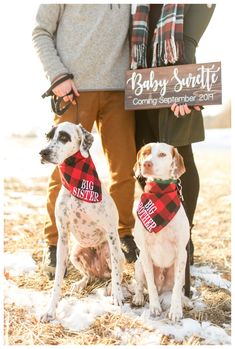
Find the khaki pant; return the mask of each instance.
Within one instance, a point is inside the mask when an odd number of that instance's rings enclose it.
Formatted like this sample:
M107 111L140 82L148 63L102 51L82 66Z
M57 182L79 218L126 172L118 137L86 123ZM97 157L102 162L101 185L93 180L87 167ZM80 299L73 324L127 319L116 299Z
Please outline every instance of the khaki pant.
M133 169L136 157L136 151L134 137L135 129L133 112L124 110L124 92L81 92L78 100L78 105L72 105L65 114L60 117L56 115L54 120L56 124L66 121L74 123L81 123L90 132L95 121L101 137L102 144L104 152L109 164L111 179L111 183L109 191L116 204L119 214L119 236L122 237L126 235L130 235L134 224L134 218L132 212L134 197L134 188L135 182L133 176ZM47 200L47 208L48 216L45 223L44 234L46 242L50 245L56 245L58 236L55 220L54 212L55 204L61 185L60 176L58 168L56 166L49 180Z

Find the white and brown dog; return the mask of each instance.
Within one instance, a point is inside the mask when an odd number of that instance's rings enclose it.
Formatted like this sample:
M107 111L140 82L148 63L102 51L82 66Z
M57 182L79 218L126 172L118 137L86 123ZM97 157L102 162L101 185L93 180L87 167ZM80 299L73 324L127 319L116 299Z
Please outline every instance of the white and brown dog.
M69 233L71 233L74 239L72 246L71 257L71 261L76 268L83 274L83 278L75 284L75 288L84 288L91 279L98 278L111 278L111 293L115 304L122 305L123 297L121 286L122 274L122 265L124 258L121 248L118 232L118 214L117 209L113 200L99 180L93 163L89 153L93 140L92 134L85 130L82 126L67 122L63 122L51 130L47 135L49 143L40 153L42 159L42 163L48 162L59 166L61 172L62 186L57 199L55 210L56 223L58 230L57 259L55 278L51 300L48 309L45 314L41 317L41 321L45 322L55 318L56 309L60 294L61 284L63 279L67 261L68 249L68 241Z
M134 230L134 239L140 251L139 257L135 264L135 278L137 283L136 290L133 300L133 304L137 306L143 306L144 302L144 287L147 287L149 295L150 315L159 315L161 312L161 306L159 300L159 294L163 292L172 290L171 306L168 317L174 321L179 320L182 316L182 289L184 285L185 275L185 269L187 257L186 247L189 240L189 223L183 206L177 193L177 188L176 181L185 171L183 159L175 147L162 143L149 143L141 148L137 155L137 163L135 169L136 177L141 176L147 178L145 189L140 201L137 211L137 217Z

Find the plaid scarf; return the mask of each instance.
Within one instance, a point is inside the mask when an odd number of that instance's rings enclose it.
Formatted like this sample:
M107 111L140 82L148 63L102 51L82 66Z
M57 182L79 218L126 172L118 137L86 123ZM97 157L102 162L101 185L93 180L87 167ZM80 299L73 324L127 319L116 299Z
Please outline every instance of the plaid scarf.
M152 66L153 67L170 64L174 64L177 62L183 62L184 55L183 36L183 28L184 4L166 4L162 6L162 10L160 18L156 26L152 40L153 49ZM138 5L132 21L133 25L132 29L131 46L131 54L132 56L131 69L147 68L147 54L148 34L149 28L148 28L150 5Z
M177 190L176 181L169 181L147 182L147 183L144 189L145 192L142 194L137 210L137 215L140 220L147 231L157 233L169 223L173 218L179 209L180 207L180 199L178 195Z
M61 176L61 180L64 187L68 189L72 195L81 200L88 202L99 202L102 200L101 183L98 177L95 166L89 154L88 159L82 156L80 151L79 151L73 155L65 160L59 167Z

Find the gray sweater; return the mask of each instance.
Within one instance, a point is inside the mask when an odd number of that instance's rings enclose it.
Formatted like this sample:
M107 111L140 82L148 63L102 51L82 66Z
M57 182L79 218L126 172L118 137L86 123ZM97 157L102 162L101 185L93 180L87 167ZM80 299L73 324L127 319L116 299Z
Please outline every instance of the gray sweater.
M33 30L33 42L47 77L51 82L59 76L65 73L70 73L74 74L74 82L79 91L86 90L124 90L124 82L125 72L129 67L129 43L128 34L130 19L130 5L126 4L119 5L101 4L43 4L39 6L36 18L36 24Z

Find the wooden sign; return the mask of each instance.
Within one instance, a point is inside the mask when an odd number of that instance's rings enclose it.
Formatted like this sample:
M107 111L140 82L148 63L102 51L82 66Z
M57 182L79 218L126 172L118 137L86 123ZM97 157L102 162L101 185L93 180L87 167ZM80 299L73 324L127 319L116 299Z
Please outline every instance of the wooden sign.
M211 62L213 63L190 64L134 70L130 70L126 72L125 103L125 109L129 110L146 109L151 109L169 107L174 103L180 104L197 105L211 105L222 104L221 68L221 62Z

